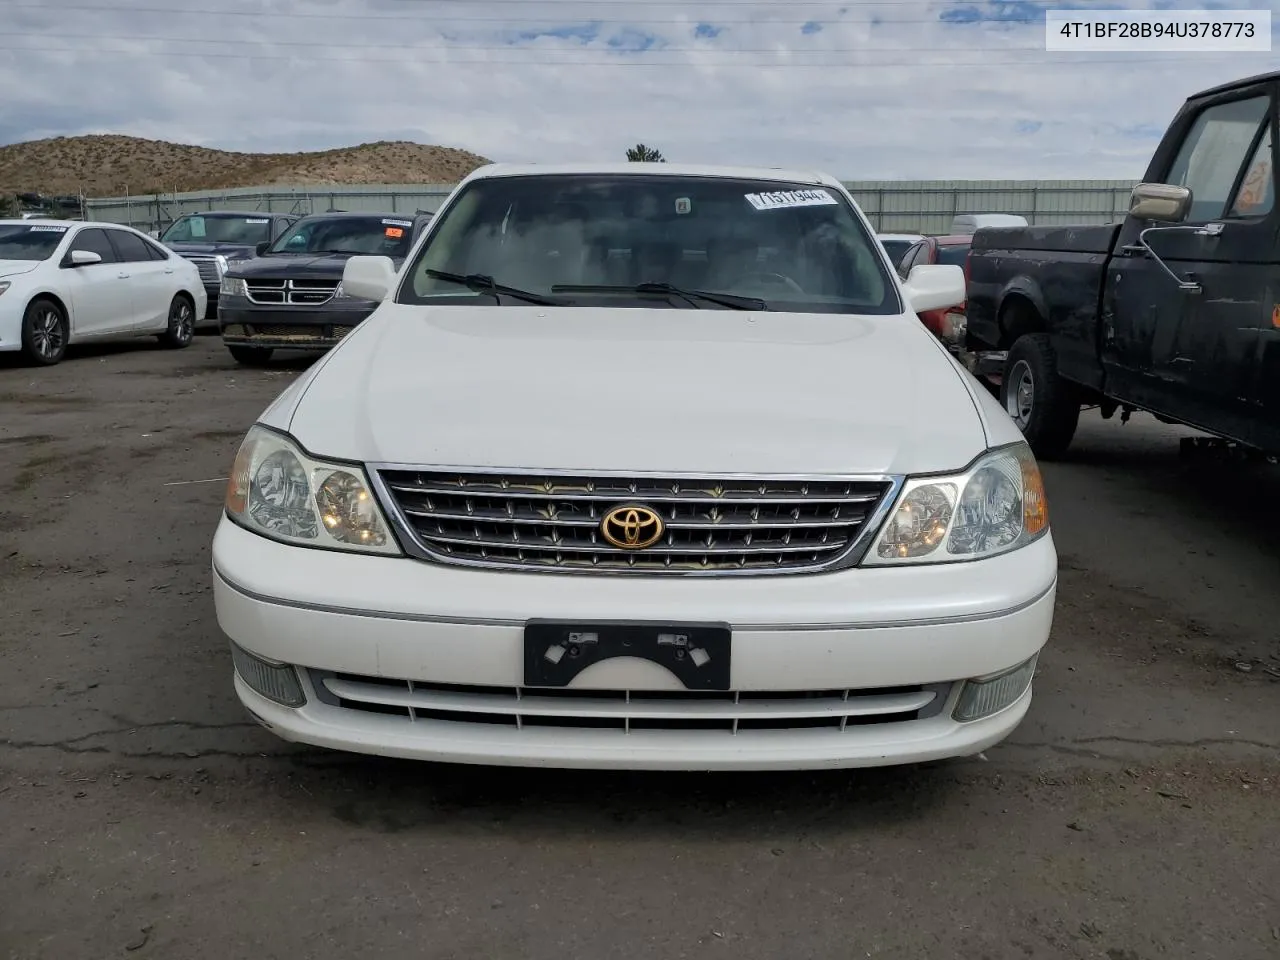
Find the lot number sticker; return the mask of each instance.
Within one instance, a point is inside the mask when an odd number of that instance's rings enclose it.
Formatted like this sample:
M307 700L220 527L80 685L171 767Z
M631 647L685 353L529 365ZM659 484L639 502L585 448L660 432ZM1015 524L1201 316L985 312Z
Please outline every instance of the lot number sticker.
M404 229L400 227L387 227L385 230L385 236L394 239L403 237Z
M747 201L757 210L765 210L822 205L837 205L838 201L825 189L802 190L745 194Z
M33 226L29 229L33 232L66 232L67 228L66 226L56 225L42 225L38 226Z
M265 224L269 223L269 218L248 218L245 220L246 224Z
M407 228L412 226L412 222L408 221L395 219L384 219L381 221L384 226L400 227Z

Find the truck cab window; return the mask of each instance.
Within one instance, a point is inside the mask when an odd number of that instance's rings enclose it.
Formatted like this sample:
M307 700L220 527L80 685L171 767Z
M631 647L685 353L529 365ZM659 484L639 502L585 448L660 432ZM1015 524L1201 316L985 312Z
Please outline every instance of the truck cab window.
M1274 207L1276 178L1273 163L1273 143L1275 136L1274 124L1268 124L1267 132L1260 140L1246 170L1228 215L1232 217L1260 217L1269 214Z
M1267 95L1212 106L1200 113L1187 135L1166 179L1167 183L1189 187L1192 192L1192 207L1187 219L1191 223L1204 223L1224 216L1239 173L1250 153L1261 124L1269 121L1270 99Z

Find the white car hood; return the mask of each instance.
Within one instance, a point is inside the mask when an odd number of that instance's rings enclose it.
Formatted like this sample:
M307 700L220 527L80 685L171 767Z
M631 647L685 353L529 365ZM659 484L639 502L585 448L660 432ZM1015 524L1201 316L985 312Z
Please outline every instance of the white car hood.
M0 278L19 275L28 273L34 270L40 265L41 261L16 260L6 260L0 259Z
M799 474L924 472L961 468L987 447L986 433L967 384L933 337L915 317L794 314L719 310L458 305L426 307L385 303L313 369L308 383L269 410L265 421L286 428L313 454L364 461L421 465L549 470Z

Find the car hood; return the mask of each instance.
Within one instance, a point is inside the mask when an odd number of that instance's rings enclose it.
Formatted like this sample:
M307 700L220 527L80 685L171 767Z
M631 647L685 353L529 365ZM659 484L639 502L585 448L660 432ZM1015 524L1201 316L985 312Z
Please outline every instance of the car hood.
M258 257L237 265L228 275L241 278L264 277L341 279L345 265L351 254L287 254L283 255ZM398 270L402 259L392 259Z
M221 255L231 258L253 257L257 246L251 245L224 243L209 243L176 242L163 244L180 255Z
M36 269L42 261L14 260L0 260L0 278L28 273Z
M309 383L269 410L263 421L287 429L313 454L363 461L460 467L689 473L907 473L961 468L987 447L986 431L962 373L914 316L854 316L711 310L511 306L409 306L387 302L312 370Z

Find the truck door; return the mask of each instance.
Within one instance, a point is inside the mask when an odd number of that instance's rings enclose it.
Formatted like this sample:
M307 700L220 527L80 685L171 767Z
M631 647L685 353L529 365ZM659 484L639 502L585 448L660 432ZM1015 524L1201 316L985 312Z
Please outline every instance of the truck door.
M1275 201L1276 106L1274 81L1229 90L1184 108L1152 162L1145 180L1187 186L1192 192L1192 207L1182 227L1218 225L1218 235L1185 229L1152 231L1146 239L1159 261L1141 250L1138 233L1158 224L1128 219L1120 232L1103 299L1102 356L1114 394L1182 421L1250 442L1258 442L1257 406L1263 347L1278 294L1276 246L1278 223ZM1200 293L1182 290L1161 263L1181 279L1199 284Z

